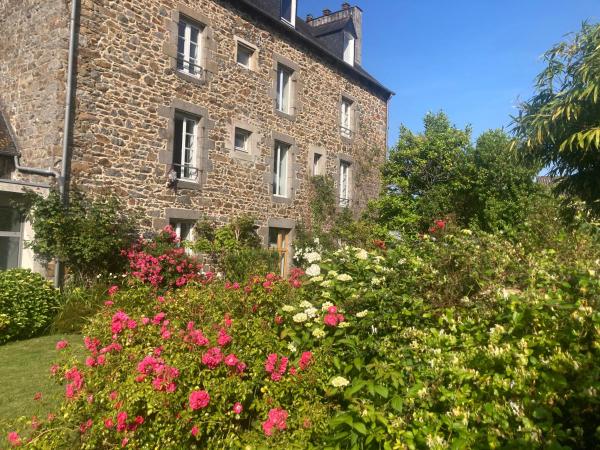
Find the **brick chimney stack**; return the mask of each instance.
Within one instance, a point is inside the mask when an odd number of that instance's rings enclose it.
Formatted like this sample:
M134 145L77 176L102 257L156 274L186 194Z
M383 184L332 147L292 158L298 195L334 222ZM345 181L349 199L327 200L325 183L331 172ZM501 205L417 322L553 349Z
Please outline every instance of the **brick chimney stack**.
M306 19L306 23L308 23L312 22L314 18L312 14L307 14Z
M331 14L331 10L329 9L323 9L323 16L329 16Z

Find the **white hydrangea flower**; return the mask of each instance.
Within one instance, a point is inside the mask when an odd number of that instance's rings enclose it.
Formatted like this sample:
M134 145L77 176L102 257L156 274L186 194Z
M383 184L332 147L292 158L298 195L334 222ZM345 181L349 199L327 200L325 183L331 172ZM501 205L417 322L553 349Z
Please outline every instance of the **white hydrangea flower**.
M340 323L339 322L338 328L345 328L350 327L350 323L345 321Z
M316 277L320 275L321 273L321 269L319 265L315 264L313 264L306 269L306 275L310 277Z
M328 310L329 307L334 306L332 302L327 301L323 303L321 309L324 311Z
M321 281L320 286L325 287L330 287L332 285L332 281L330 280L326 280L322 282Z
M282 308L283 311L286 312L292 312L296 310L296 308L290 305L284 305Z
M322 292L321 295L323 298L331 298L331 292L327 291L324 292Z
M382 280L381 278L373 277L371 281L371 283L373 286L377 286L381 284Z
M315 252L311 252L304 255L304 257L308 263L312 264L316 262L321 261L321 256L319 253Z
M331 380L331 385L338 388L340 387L344 387L349 385L349 381L346 378L339 376L335 377Z
M306 309L307 308L311 308L313 305L309 302L305 300L299 304L300 308Z
M359 249L357 253L356 254L357 259L361 260L365 260L368 259L368 253L367 251L363 249Z
M352 277L350 275L346 274L341 274L337 276L337 280L342 281L351 281L352 279Z
M290 343L287 347L290 352L295 353L297 350L296 345L295 347L294 343Z
M299 313L293 316L293 321L297 323L302 323L308 320L308 315L305 313Z
M338 275L338 272L334 270L330 270L328 273L328 276L334 278Z
M313 330L312 334L315 338L320 339L326 336L326 332L323 329L317 328Z
M307 315L310 318L314 318L316 315L318 310L315 308L311 306L304 311Z
M323 281L323 277L322 276L318 276L313 278L310 279L310 281L314 282L312 283L317 283Z
M364 310L357 313L356 312L356 317L361 318L366 317L368 315L369 311L368 310Z

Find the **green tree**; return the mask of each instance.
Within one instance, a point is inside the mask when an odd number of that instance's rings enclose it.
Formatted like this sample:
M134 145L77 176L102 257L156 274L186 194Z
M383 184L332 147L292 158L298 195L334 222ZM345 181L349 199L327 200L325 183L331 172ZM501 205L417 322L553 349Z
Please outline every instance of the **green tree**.
M120 255L120 250L128 247L137 235L133 219L127 214L119 200L114 195L92 199L80 191L72 190L69 208L66 208L61 201L59 194L52 190L46 198L30 191L25 197L21 206L28 216L35 235L27 244L34 252L37 258L44 262L57 258L64 262L69 273L78 281L92 281L98 274L122 271L125 261Z
M551 168L551 174L561 177L555 186L558 192L581 198L592 212L600 213L600 24L590 24L585 23L580 31L567 40L556 45L545 54L546 67L537 77L535 95L529 100L521 104L519 114L514 120L514 132L521 142L524 153Z
M474 226L486 231L512 230L520 226L526 219L529 204L537 189L533 179L538 170L536 166L522 160L512 147L512 139L502 130L490 130L480 135L474 148L468 151L463 169L459 175L462 180L454 184L459 189L451 194L456 209L455 215L463 225Z
M436 114L429 113L424 117L424 132L416 134L404 126L401 127L398 143L390 152L389 158L383 169L384 191L380 199L376 203L380 221L393 229L405 229L414 226L421 228L427 227L431 220L454 212L452 193L460 189L456 184L461 182L459 175L466 161L466 156L471 149L471 131L469 127L462 131L451 124L446 114L441 112Z

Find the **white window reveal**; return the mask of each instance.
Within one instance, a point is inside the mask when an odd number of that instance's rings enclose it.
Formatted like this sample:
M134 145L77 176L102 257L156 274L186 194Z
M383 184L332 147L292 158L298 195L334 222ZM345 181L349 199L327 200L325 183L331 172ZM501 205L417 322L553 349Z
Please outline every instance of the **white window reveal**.
M353 66L355 61L355 40L353 36L348 33L344 33L344 49L343 58L345 62Z
M313 176L317 176L322 174L323 156L320 154L315 152L313 158L313 167L312 174Z
M177 69L182 72L199 77L202 73L202 69L200 66L200 43L202 35L202 28L198 25L186 20L182 19L178 25Z
M277 141L276 141L274 150L273 173L273 195L280 197L288 197L288 175L289 157L290 145Z
M198 119L194 117L178 113L175 118L173 150L173 167L178 179L197 181L199 171L196 165L197 158L198 124Z
M278 110L287 114L290 114L291 108L291 89L292 77L293 71L285 66L279 64L277 71L277 110Z
M0 209L0 270L6 270L19 267L20 263L22 240L22 225L19 212L14 208L2 206Z
M235 127L234 145L234 149L237 151L248 153L250 149L250 144L251 132L240 128Z
M341 107L341 135L347 138L352 138L353 128L352 124L353 116L352 118L353 109L352 102L346 98L342 98Z
M294 27L295 27L295 23L297 7L297 0L281 0L281 19L285 22Z
M252 61L255 51L255 50L243 44L238 42L237 47L237 53L236 57L237 63L249 69L252 68Z
M350 188L351 164L346 161L340 161L340 169L339 192L339 205L342 207L349 207L350 203Z

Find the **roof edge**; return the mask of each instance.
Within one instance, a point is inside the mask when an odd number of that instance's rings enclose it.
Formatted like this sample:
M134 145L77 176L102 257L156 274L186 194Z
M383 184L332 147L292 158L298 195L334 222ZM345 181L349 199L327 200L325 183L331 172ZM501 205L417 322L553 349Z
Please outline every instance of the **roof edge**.
M332 52L323 46L316 43L307 38L293 27L286 24L270 15L248 0L228 0L237 6L244 6L259 14L263 18L283 31L288 32L294 37L312 48L317 50L327 57L343 71L349 72L385 95L388 101L395 93L377 81L366 76L354 67L341 60ZM297 19L303 20L298 17Z

